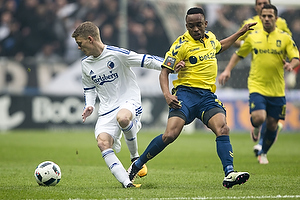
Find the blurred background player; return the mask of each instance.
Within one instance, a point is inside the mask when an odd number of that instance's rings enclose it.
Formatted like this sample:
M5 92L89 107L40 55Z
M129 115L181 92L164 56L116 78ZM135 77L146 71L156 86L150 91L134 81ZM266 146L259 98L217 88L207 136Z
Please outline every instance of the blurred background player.
M232 56L225 70L218 78L219 83L223 85L227 82L231 75L231 71L242 58L246 57L251 51L252 55L252 59L249 77L248 76L249 104L251 117L250 120L252 125L257 133L258 134L252 134L253 140L257 140L258 138L259 127L266 121L266 127L263 126L261 132L264 132L263 138L262 149L258 151L258 160L260 164L268 164L267 156L266 155L276 138L279 127L278 126L279 119L284 120L285 118L286 102L285 93L284 70L291 71L297 66L299 65L299 53L296 45L289 34L277 28L276 27L276 21L278 18L278 12L276 6L269 4L265 4L261 11L260 18L263 25L263 29L257 30L248 35L241 47ZM285 61L287 57L291 63Z
M260 18L260 14L262 9L264 5L269 4L271 4L271 0L255 0L255 10L257 14L257 15L244 21L242 26L245 24L253 22L257 22L257 24L254 28L254 30L258 30L263 29L263 24ZM257 156L258 151L260 151L262 147L263 142L264 132L261 132L261 130L265 130L266 126L265 122L261 128L255 128L250 132L252 140L255 142L259 140L258 144L254 145L253 149L256 156ZM288 27L286 20L280 17L277 17L276 26L279 29L287 33L292 36L292 33ZM252 31L249 31L242 36L236 41L234 46L239 47L243 43L245 39L251 32ZM296 76L293 76L295 72L291 71L293 72L288 72L289 78L288 84L289 83L296 82ZM278 125L278 130L277 134L280 132L283 127L283 125L279 120Z
M241 27L242 27L246 24L254 22L257 22L256 26L253 27L254 30L246 33L240 37L239 37L237 41L236 39L235 46L240 47L243 42L248 35L256 30L264 29L263 28L263 24L260 18L260 14L262 9L264 5L268 4L272 4L270 0L255 0L255 10L257 14L251 18L248 19L244 21ZM292 36L292 34L286 22L286 20L280 17L279 16L276 22L276 27L281 30L287 33Z

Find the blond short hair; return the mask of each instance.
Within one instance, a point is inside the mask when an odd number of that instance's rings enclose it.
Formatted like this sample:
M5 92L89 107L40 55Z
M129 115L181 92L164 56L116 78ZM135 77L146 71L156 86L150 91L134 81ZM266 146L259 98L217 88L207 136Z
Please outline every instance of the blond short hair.
M80 37L84 38L85 39L89 36L93 37L96 40L100 40L100 32L98 27L93 23L89 21L88 21L81 23L75 30L72 35L73 38Z

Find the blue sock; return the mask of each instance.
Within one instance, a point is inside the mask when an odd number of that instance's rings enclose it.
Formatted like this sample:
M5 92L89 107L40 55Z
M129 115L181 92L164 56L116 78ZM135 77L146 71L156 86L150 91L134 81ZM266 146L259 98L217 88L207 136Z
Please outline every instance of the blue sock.
M227 174L233 171L233 152L229 137L228 135L221 135L223 136L218 136L216 139L216 143L217 153L222 163L224 172L225 172L225 176L227 176Z
M274 142L276 138L277 132L278 127L275 131L271 131L267 129L266 130L263 140L262 149L258 154L262 154L262 153L266 154L267 153Z
M163 142L162 138L162 134L153 139L147 147L146 149L140 157L136 162L135 164L138 168L142 168L143 164L144 164L149 160L153 158L163 150L167 145Z
M263 140L266 130L266 120L262 125L260 133L260 137L259 142L258 144L263 145Z

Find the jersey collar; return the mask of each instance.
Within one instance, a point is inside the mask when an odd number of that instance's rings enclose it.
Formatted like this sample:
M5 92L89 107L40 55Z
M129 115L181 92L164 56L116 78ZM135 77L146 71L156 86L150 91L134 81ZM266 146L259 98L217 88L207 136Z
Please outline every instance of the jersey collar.
M184 35L190 40L197 41L201 42L201 39L197 40L193 40L195 39L193 38L192 37L187 30L186 33ZM208 31L205 31L205 34L203 39L202 40L208 39L210 37L207 35Z

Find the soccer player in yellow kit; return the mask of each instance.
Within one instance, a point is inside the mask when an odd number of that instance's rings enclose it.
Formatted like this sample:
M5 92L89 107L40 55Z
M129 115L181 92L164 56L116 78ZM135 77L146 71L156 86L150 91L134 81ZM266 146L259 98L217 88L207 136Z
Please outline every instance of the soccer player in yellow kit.
M242 26L241 27L245 24L253 22L257 22L257 26L253 27L254 31L263 29L263 25L260 16L261 11L264 5L268 4L272 4L270 0L255 0L255 8L257 15L244 21ZM253 149L256 156L258 155L258 150L259 152L262 148L264 133L265 132L260 130L265 130L266 126L266 122L265 121L261 127L262 128L253 128L250 133L251 135L252 140L256 143L259 138L259 140L258 144L254 145ZM277 17L276 23L276 27L292 36L292 34L286 22L286 20L280 17ZM235 42L234 46L239 47L244 41L251 31L249 31L243 35ZM277 134L279 133L283 126L279 121L278 123L278 129Z
M271 4L270 0L255 0L255 8L257 15L244 21L241 27L242 27L246 24L256 22L258 23L252 28L254 29L253 31L263 29L263 25L261 20L260 17L261 10L265 4ZM286 20L280 17L278 17L276 23L276 27L292 36L292 34L290 30L287 25ZM239 47L241 44L245 39L252 31L248 31L249 32L247 32L236 40L235 45Z
M298 49L295 44L290 35L276 27L276 21L278 17L278 13L277 9L274 5L268 4L262 8L260 17L263 24L263 29L255 31L249 34L245 41L231 58L223 73L221 73L218 79L220 84L224 84L230 77L231 71L239 61L240 59L246 57L250 52L252 55L252 59L250 71L248 79L249 99L249 104L251 117L250 120L253 127L258 128L266 121L266 128L263 140L262 148L258 153L258 160L260 164L268 164L268 160L266 155L276 138L278 126L277 126L279 119L284 120L285 118L286 104L285 93L284 70L291 71L297 66L299 65L299 54ZM287 57L290 62L285 61Z
M131 165L128 170L130 180L133 181L138 172L146 162L154 157L162 151L168 145L174 141L179 136L184 125L191 123L196 117L200 120L215 133L217 153L222 163L225 176L223 183L223 187L230 188L237 184L245 183L249 177L249 173L245 172L235 172L233 166L233 152L229 137L229 128L226 122L226 111L222 103L214 93L216 89L215 83L217 74L217 63L216 54L223 52L231 46L237 38L249 30L257 23L248 24L234 34L220 41L218 41L213 33L205 30L208 22L205 19L205 15L203 9L195 7L188 10L186 17L186 24L187 32L178 37L166 54L165 59L162 65L162 70L159 78L162 91L169 106L169 116L165 132L152 140L140 158ZM177 80L173 81L173 94L170 93L169 86L169 73L172 73L176 64L183 60L185 63L185 67L179 71Z

